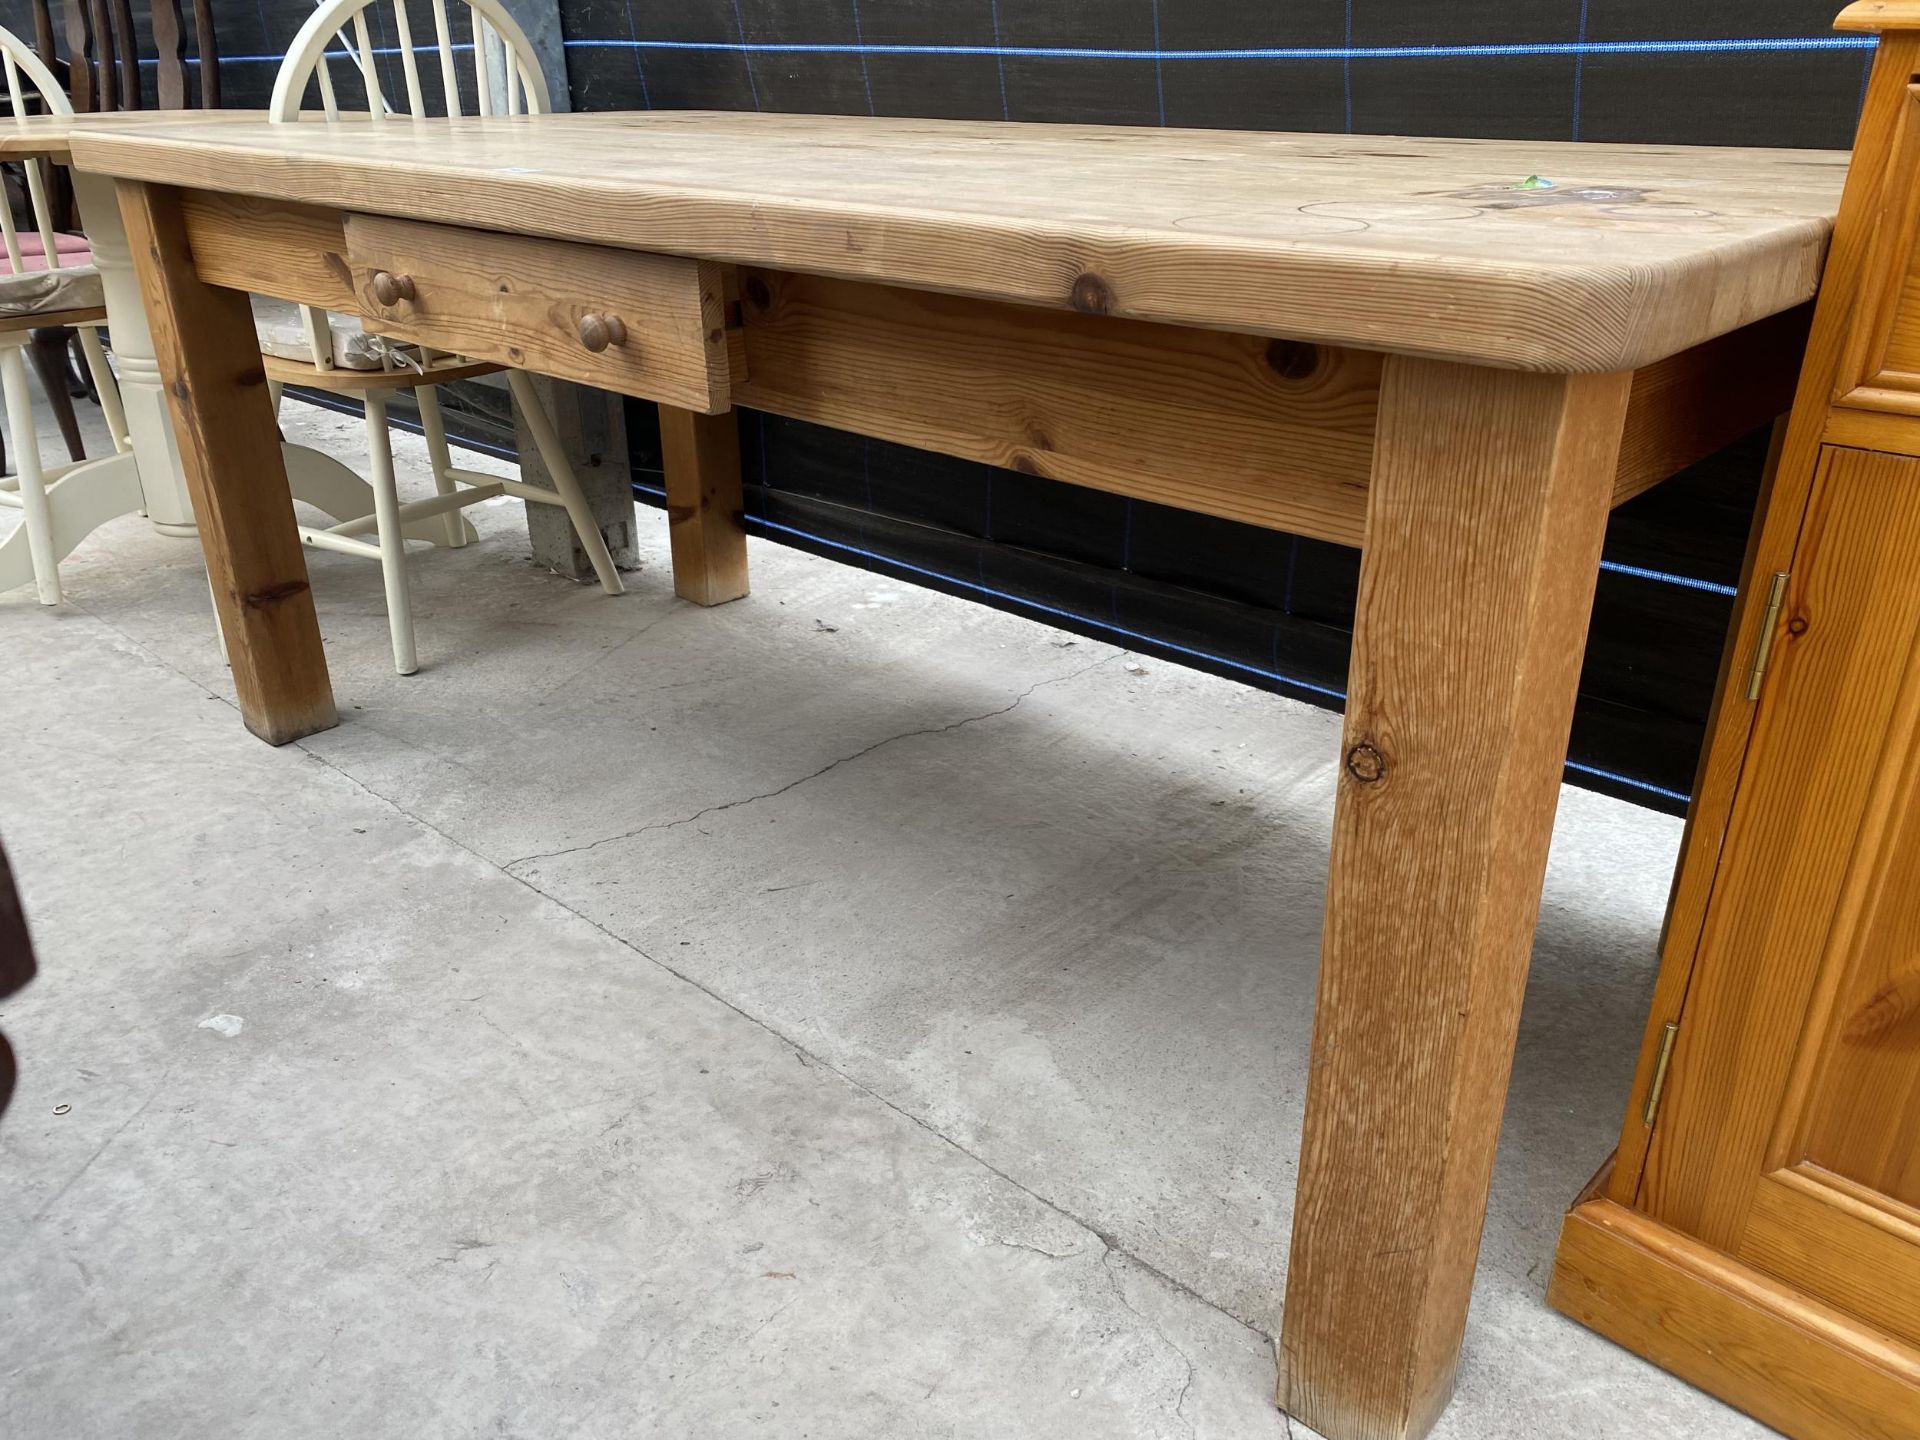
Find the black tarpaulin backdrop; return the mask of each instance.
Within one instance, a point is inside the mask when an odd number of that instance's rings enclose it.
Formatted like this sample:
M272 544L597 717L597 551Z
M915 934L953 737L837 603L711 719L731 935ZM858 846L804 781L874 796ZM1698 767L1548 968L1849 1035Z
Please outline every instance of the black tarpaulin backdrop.
M1846 147L1869 60L1862 41L1829 30L1840 0L1458 0L1445 6L1405 0L560 0L574 109L704 108L1657 143ZM1356 552L745 411L740 412L750 525L769 537L1322 704L1340 703L1358 567ZM1571 781L1671 810L1683 807L1701 740L1765 447L1759 434L1614 512L1572 741ZM277 59L309 7L265 0L216 4L228 105L263 105ZM651 406L630 407L636 476L657 499L659 459ZM391 38L377 10L376 38Z
M1658 143L1846 147L1868 63L1857 38L1832 35L1833 1L1640 0L1314 0L1262 4L1219 0L561 0L575 108L705 108ZM1323 704L1340 703L1358 571L1357 552L743 411L748 510L761 533ZM1762 433L1620 509L1611 524L1574 731L1570 780L1666 809L1683 807L1700 745L1766 444ZM644 415L635 414L636 461L657 467Z

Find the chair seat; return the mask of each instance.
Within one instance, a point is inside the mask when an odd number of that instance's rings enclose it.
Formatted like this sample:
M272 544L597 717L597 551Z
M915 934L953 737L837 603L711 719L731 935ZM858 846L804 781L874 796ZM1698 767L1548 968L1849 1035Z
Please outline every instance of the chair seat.
M66 232L55 232L55 248L62 265L89 265L93 263L90 242L84 235ZM42 270L46 268L44 240L37 230L22 230L17 233L17 244L23 258L22 270ZM14 268L4 254L0 254L0 273L11 273Z
M355 394L371 391L392 391L444 384L500 373L504 367L488 362L473 361L454 356L439 356L422 369L403 367L382 371L336 369L322 370L312 365L262 353L265 376L274 383Z
M298 305L254 296L253 307L257 338L262 354L307 365L317 364ZM326 316L332 349L332 364L339 369L377 372L384 369L382 356L389 342L364 330L357 318L328 312Z
M21 273L13 273L0 253L0 317L17 318L42 315L52 312L99 310L104 304L104 293L98 271L90 264L63 265L60 269L30 268ZM44 257L24 256L30 267L36 259L44 266Z

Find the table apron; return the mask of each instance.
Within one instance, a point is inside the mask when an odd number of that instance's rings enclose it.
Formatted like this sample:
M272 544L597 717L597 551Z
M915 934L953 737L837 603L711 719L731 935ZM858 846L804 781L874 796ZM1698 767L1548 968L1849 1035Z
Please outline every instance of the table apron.
M866 282L399 219L207 191L182 192L181 209L201 280L356 316L373 332L711 415L739 405L1077 485L1345 545L1363 543L1383 353L883 286ZM1612 501L1619 504L1783 412L1790 403L1810 307L1800 307L1635 371ZM628 339L595 354L573 333L583 318L617 311ZM386 304L373 291L374 272L399 266L421 287L417 298Z

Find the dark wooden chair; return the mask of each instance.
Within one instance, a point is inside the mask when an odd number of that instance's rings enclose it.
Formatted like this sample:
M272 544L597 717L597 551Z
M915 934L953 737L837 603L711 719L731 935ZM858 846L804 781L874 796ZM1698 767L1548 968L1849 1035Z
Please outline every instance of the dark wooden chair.
M199 108L216 108L220 105L217 38L210 0L191 0L193 65L189 66L189 33L182 0L151 0L146 7L157 60L151 107L141 77L141 39L130 0L64 0L69 96L77 112L191 108L190 93L196 92ZM48 0L33 0L36 48L50 65L54 64L54 29ZM194 86L189 85L189 68L197 70Z

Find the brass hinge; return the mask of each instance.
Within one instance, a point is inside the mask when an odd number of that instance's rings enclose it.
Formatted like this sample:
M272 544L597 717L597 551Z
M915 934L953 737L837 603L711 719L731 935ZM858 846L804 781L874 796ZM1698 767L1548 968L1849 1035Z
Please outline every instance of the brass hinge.
M1653 1127L1662 1096L1680 1023L1676 1021L1665 1024L1654 1069L1643 1111L1643 1123L1649 1130Z
M1777 625L1789 576L1789 572L1777 572L1772 576L1766 606L1747 681L1747 700L1756 702L1759 698L1774 642Z

